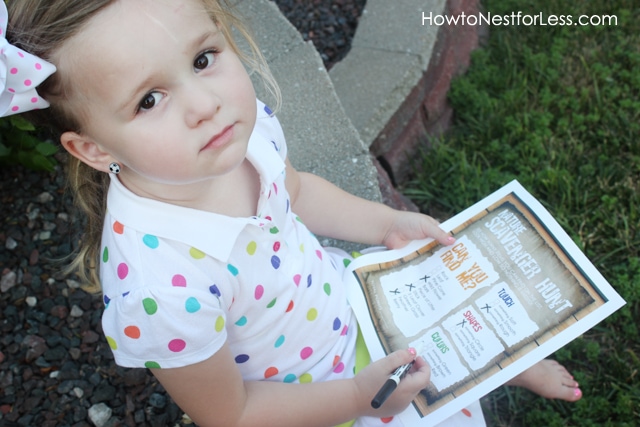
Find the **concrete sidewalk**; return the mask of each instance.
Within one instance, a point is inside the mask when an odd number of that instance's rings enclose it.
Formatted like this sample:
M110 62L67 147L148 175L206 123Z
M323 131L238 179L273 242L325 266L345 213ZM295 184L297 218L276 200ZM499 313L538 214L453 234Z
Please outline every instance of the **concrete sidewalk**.
M242 0L238 7L240 11L248 20L259 44L282 91L283 103L278 115L288 141L290 161L297 169L315 173L333 182L345 190L371 200L381 200L375 168L371 162L368 150L346 114L320 57L313 45L304 41L299 33L280 12L275 3L265 0ZM269 99L264 91L257 85L258 97Z
M438 26L422 25L422 13L442 14L447 0L368 0L352 43L352 47L346 58L331 69L330 73L335 89L348 116L358 131L363 142L369 147L418 83L429 66L438 34Z
M392 6L388 0L368 0L348 56L328 73L318 53L310 42L305 42L300 34L286 19L273 2L266 0L240 0L238 9L248 21L282 91L283 105L278 115L287 137L291 162L297 169L316 173L352 193L370 200L382 201L378 172L369 152L369 146L412 90L428 66L439 28L431 26L422 26L422 11L443 12L446 0L394 0ZM257 85L258 96L269 104L267 93Z

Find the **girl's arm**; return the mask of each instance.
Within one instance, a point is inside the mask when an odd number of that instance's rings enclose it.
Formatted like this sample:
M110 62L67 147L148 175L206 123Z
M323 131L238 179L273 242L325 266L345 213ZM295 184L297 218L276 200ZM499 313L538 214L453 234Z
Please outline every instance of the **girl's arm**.
M421 358L417 358L411 373L401 381L399 386L380 409L374 410L370 405L372 398L394 369L403 364L409 363L415 356L407 350L397 351L363 369L355 378L306 384L291 384L268 381L245 382L242 378L227 344L214 355L205 361L185 367L168 369L152 369L153 373L177 404L201 427L267 426L294 427L333 426L364 415L381 417L393 415L407 407L420 390L429 385L430 369Z
M446 245L453 243L454 239L440 228L437 221L426 215L395 210L383 204L366 200L353 195L316 175L296 171L287 160L287 189L290 195L293 210L313 233L332 238L371 245L384 245L389 248L399 248L414 240L431 237Z

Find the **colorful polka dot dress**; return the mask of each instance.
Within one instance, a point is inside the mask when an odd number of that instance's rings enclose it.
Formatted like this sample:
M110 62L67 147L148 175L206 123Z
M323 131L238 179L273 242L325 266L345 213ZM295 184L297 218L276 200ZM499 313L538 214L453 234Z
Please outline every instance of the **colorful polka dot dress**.
M108 213L105 220L101 264L104 299L103 329L118 364L129 367L173 368L189 365L209 358L228 341L244 379L290 382L320 381L352 375L356 323L347 302L341 279L342 272L291 209L284 176L286 147L279 123L264 104L258 102L258 120L249 144L247 157L260 174L262 188L256 217L234 218L163 203L139 197L129 191L113 176L108 195Z

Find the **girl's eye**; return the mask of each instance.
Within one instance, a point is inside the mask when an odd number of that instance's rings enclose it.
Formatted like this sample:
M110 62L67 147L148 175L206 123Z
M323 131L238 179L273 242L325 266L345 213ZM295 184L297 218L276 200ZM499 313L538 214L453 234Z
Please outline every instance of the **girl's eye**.
M139 110L147 111L155 107L156 103L160 101L163 95L159 92L150 92L143 98L139 105Z
M215 59L215 52L211 51L207 51L199 55L195 60L193 65L196 72L203 70L210 66L214 63Z

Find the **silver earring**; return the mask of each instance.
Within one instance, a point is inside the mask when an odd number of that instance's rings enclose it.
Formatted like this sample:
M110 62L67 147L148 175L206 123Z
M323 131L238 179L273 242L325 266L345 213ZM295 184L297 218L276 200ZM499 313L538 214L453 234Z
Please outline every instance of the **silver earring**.
M109 164L109 168L110 172L117 175L120 171L121 169L119 164L115 162L113 162Z

